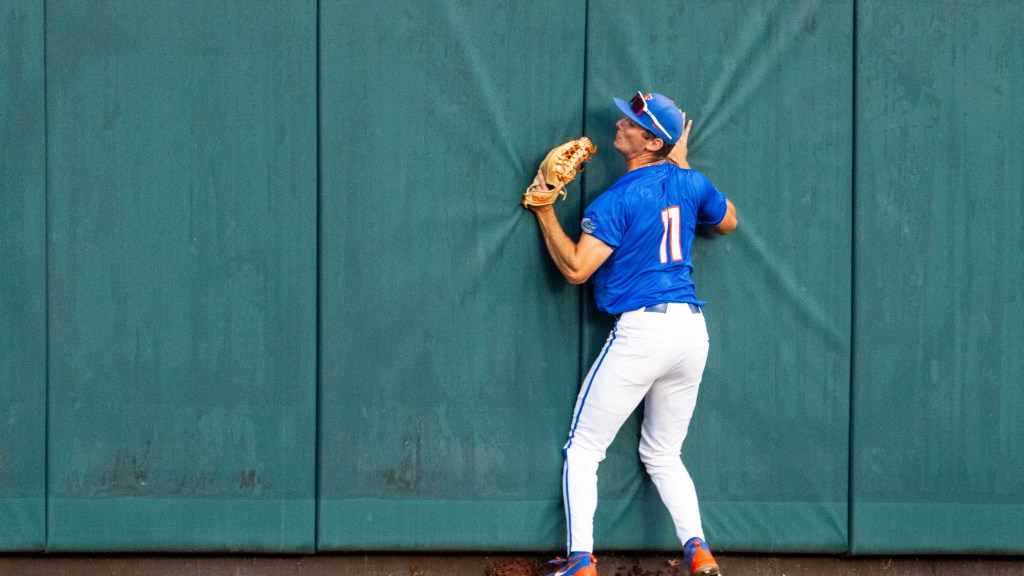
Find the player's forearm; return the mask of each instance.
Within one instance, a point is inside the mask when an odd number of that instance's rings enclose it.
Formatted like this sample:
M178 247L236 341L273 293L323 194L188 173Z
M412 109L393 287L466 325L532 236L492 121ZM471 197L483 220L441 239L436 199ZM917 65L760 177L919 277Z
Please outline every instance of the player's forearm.
M692 169L686 157L686 149L685 145L676 145L670 153L667 158L668 161L684 169ZM677 153L677 150L682 150L682 152Z
M558 269L569 282L575 284L581 284L589 278L589 273L584 277L581 273L581 263L577 255L577 243L566 235L555 215L554 209L546 208L534 210L545 244L552 259Z

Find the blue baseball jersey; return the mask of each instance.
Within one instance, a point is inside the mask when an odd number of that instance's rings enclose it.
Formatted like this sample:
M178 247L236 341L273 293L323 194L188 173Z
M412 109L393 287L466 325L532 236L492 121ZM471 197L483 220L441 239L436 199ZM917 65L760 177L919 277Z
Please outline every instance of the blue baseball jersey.
M691 252L696 226L700 224L714 225L720 223L727 213L726 197L713 186L705 176L694 170L682 169L668 162L636 169L626 173L587 207L581 222L581 230L601 240L615 250L592 276L596 303L602 311L616 314L663 302L691 303L700 306L705 304L696 297L695 286L691 278L692 269Z

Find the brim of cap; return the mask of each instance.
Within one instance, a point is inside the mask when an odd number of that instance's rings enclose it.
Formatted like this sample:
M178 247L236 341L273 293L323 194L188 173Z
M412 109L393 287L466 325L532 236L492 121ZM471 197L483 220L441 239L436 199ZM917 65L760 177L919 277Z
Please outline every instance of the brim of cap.
M613 98L614 102L620 110L624 114L629 118L646 129L653 131L653 123L648 119L646 122L638 116L632 111L632 107L630 103L618 98ZM650 128L647 124L651 124Z
M639 125L643 127L659 138L660 138L668 144L674 144L677 139L670 140L661 134L661 130L654 125L653 121L649 118L644 119L633 113L631 104L621 99L613 97L613 100L622 113Z

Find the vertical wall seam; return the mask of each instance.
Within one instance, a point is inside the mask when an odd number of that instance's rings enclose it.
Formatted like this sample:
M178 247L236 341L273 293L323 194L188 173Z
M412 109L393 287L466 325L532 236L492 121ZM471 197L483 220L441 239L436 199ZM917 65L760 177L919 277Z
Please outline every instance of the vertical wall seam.
M315 253L314 294L315 306L314 335L315 365L314 386L314 500L313 551L319 550L320 473L321 417L321 337L320 333L321 323L321 212L320 206L321 194L321 120L320 89L321 64L320 25L321 17L320 0L315 1L315 110L316 172L314 191L315 195L314 209L315 213Z
M47 30L47 0L42 1L42 43L43 105L44 187L43 218L44 246L43 262L44 268L44 347L43 353L44 377L44 426L43 501L44 505L43 528L43 549L48 550L50 545L49 538L50 516L49 512L50 492L49 486L50 440L49 432L50 428L50 324L49 320L50 284L50 275L49 256L50 252L49 161L48 132L48 88L47 45L48 41Z
M855 357L856 301L855 285L856 263L856 169L857 165L856 148L856 138L857 126L856 119L857 97L857 0L851 0L851 132L850 198L851 204L850 221L851 225L850 234L850 285L849 366L848 431L847 534L847 553L853 553L853 525L854 508L853 497L854 475L854 402L855 374L854 361Z
M585 296L586 284L576 286L577 293L578 325L578 362L577 381L581 383L586 372L585 352L588 348L585 338L586 310L586 300ZM589 56L588 51L590 0L584 0L583 13L583 64L582 68L581 97L582 106L581 115L581 127L583 136L587 134L587 77L588 69L587 64ZM581 218L585 207L584 193L587 176L585 172L580 176L579 213Z

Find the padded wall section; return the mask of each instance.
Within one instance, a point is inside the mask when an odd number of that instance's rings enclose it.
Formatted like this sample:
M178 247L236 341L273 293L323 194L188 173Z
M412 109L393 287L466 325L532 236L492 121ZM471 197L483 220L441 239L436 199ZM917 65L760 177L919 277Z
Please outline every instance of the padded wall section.
M314 543L316 247L316 14L314 1L134 2L53 0L46 2L50 208L49 550L311 551Z
M852 550L857 553L929 552L948 553L1024 553L1024 354L1024 258L1024 152L1021 98L1024 88L1024 12L1016 1L926 2L895 3L872 0L857 3L856 247Z
M849 2L648 2L639 10L623 10L619 1L595 0L589 4L586 129L601 151L586 173L587 200L593 199L626 170L622 158L611 145L620 113L610 98L628 99L639 90L667 94L695 121L690 138L690 162L736 203L740 228L727 238L698 237L693 254L698 295L709 302L705 310L711 345L700 396L682 456L697 486L705 531L713 548L733 550L831 552L847 549L847 511L851 222L852 8ZM666 512L636 456L638 421L634 419L621 431L599 473L601 497L596 525L599 548L679 549ZM585 325L585 367L596 357L613 322L589 305Z
M532 215L517 204L536 167L553 143L581 135L584 20L584 1L529 3L383 0L375 3L324 0L321 4L321 367L319 548L335 550L553 549L565 542L560 490L561 448L578 384L579 290L567 284L549 262ZM567 222L579 218L576 205L560 205Z
M45 417L46 379L45 147L43 46L43 4L9 0L0 0L0 550L41 550L45 542Z

